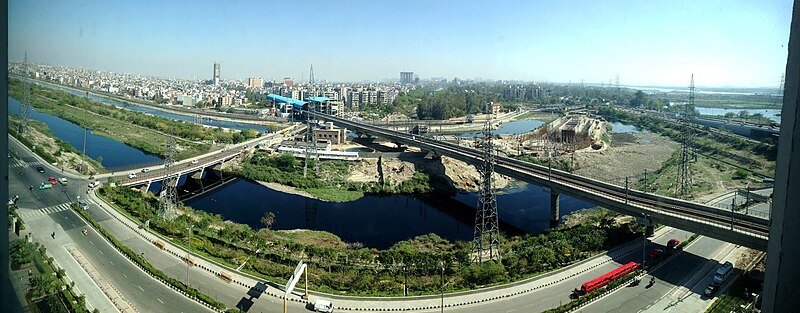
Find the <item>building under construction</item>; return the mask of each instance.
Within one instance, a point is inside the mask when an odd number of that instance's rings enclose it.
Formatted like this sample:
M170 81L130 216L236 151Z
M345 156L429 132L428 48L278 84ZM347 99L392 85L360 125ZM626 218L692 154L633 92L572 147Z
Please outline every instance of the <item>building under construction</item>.
M601 119L589 117L584 115L568 115L559 118L533 132L518 136L517 141L516 154L529 154L535 156L549 157L571 152L590 147L596 150L603 148L605 145L601 139L602 135L605 131L605 127L606 123Z

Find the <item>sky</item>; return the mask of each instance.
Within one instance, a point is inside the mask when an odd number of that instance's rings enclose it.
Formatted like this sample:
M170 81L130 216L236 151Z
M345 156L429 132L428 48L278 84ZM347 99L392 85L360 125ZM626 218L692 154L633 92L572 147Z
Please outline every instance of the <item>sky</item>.
M312 63L316 80L340 82L398 79L401 71L413 71L421 78L545 81L596 84L620 81L621 85L687 86L692 73L698 86L721 87L777 87L785 70L792 5L791 0L729 0L533 1L481 0L344 1L340 0L284 1L65 1L9 0L9 61L21 61L26 51L31 62L145 75L210 80L214 61L221 63L221 79L245 79L252 76L276 79L291 77L298 81L307 81Z

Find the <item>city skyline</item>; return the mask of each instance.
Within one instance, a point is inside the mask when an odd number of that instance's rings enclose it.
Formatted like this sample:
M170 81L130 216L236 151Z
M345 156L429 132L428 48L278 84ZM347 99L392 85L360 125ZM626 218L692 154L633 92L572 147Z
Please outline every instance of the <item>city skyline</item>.
M106 3L102 2L58 3L12 1L9 5L9 60L21 60L26 50L32 62L152 76L210 80L209 68L215 61L221 63L221 80L244 80L253 76L275 79L292 76L297 81L307 81L310 64L315 64L316 79L336 82L398 80L400 71L415 72L421 79L435 77L470 79L567 82L593 84L614 83L618 74L622 85L684 86L693 72L699 85L714 87L777 87L785 67L791 3L786 1L749 2L591 3L534 4L508 1L471 3L441 2L376 3L355 1L260 4L244 2L202 3L182 2Z

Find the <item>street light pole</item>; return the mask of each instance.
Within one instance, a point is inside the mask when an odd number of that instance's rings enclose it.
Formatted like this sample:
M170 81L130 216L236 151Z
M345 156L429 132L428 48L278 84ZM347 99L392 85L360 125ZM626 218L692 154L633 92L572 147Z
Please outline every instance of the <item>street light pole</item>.
M186 265L187 263L186 281L186 285L189 286L189 270L190 264L189 266L191 250L190 252L191 246L191 229L196 225L191 225L188 229L187 227L188 234L188 238L187 243L188 241L189 249L187 250Z
M647 233L648 222L647 215L643 212L640 213L643 215L645 226L643 234L643 239L642 260L642 270L644 270L646 253Z
M441 272L441 312L445 311L444 310L444 299L443 295L444 289L444 274L445 268L444 263L442 260L440 263L442 271Z

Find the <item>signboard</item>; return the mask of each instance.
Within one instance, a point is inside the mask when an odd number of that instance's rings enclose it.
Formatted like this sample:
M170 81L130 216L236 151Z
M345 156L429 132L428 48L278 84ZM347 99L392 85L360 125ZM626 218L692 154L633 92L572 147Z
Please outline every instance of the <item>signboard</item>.
M306 266L301 260L298 264L294 271L293 275L290 277L285 286L285 297L289 297L288 296L294 288L296 284L299 280L303 271L305 270Z

